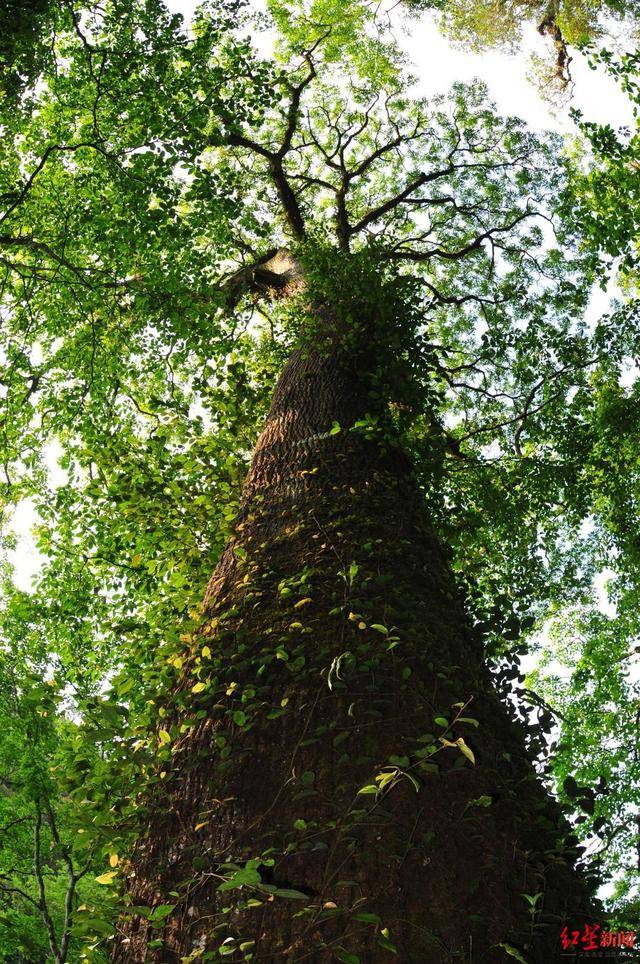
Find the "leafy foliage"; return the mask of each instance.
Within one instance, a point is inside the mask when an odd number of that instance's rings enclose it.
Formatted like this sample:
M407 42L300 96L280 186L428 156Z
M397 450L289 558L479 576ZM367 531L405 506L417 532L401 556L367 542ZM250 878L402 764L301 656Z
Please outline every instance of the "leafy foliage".
M568 798L582 801L581 834L601 833L605 819L610 842L599 863L607 871L622 868L632 885L637 830L636 686L627 676L629 641L637 638L637 389L620 387L620 371L638 355L635 305L618 308L592 325L584 321L591 288L607 258L623 256L628 278L634 278L636 140L588 126L596 162L574 155L572 171L557 137L536 137L517 118L499 118L480 82L429 103L412 95L402 58L367 3L269 4L275 56L266 57L250 41L257 26L247 9L227 0L201 8L190 33L157 0L118 0L105 7L64 4L51 21L43 18L41 48L21 73L42 72L24 113L3 107L6 148L0 160L1 361L3 494L9 510L20 499L31 498L39 510L37 539L45 563L31 596L5 581L0 671L0 826L8 826L0 855L0 935L4 954L49 953L67 934L75 955L112 934L115 904L107 896L145 815L136 804L147 787L161 781L175 735L161 725L200 618L206 581L225 542L254 440L274 382L291 347L304 340L300 297L262 302L279 278L268 267L283 249L303 261L313 297L339 307L354 331L373 291L380 313L394 319L394 353L373 344L371 378L377 377L500 679L516 678L526 633L550 620L558 660L572 669L567 681L542 663L531 745L542 752L551 717L546 702L561 721L561 742L551 765ZM522 16L544 15L531 3L510 6L488 19L483 4L447 4L444 18L458 38L499 42L518 29ZM598 32L597 14L578 5L558 8L555 19L568 43L579 43ZM608 566L616 574L617 619L599 614L592 586L595 573ZM38 871L32 859L37 821L51 925L31 913ZM81 873L72 934L63 920L70 875ZM358 428L376 438L385 428L373 419ZM623 62L628 92L635 93L631 61ZM66 480L49 477L56 459Z

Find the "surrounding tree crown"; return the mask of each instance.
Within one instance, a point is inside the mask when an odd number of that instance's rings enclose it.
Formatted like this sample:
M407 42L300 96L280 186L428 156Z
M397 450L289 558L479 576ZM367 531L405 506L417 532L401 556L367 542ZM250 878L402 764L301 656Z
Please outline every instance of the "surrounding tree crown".
M344 318L344 350L356 349L372 304L378 317L359 360L376 403L355 428L363 437L402 447L497 684L527 728L529 753L572 821L587 878L616 882L608 919L630 929L637 920L640 784L638 654L640 570L638 383L632 375L640 357L637 307L638 135L581 120L579 139L535 134L517 117L501 117L480 80L428 101L415 95L414 79L395 38L407 10L359 2L270 3L260 15L239 0L212 0L201 7L189 29L158 0L113 0L106 4L6 5L0 10L3 150L0 159L0 475L6 526L0 632L0 961L107 961L126 901L127 860L147 828L148 802L171 777L174 745L207 715L208 659L199 634L206 586L234 527L243 481L278 378L290 353L323 335L309 320L331 314ZM438 5L447 33L461 43L515 42L525 18L553 37L559 70L566 66L567 46L601 39L611 19L634 18L635 4L452 2ZM12 512L23 499L35 507L42 568L30 593L16 588L10 561ZM638 105L637 55L593 54ZM180 896L176 893L142 910L158 939ZM592 291L618 279L619 296L599 318L589 309ZM240 732L258 711L248 690L227 712ZM593 580L605 573L615 613L603 612ZM280 658L296 680L305 663L281 646ZM535 651L537 668L525 677L520 659ZM305 574L293 589L304 601Z
M553 91L566 90L571 80L571 62L574 51L602 43L605 38L611 43L619 41L621 35L635 34L638 8L634 0L605 0L601 2L584 2L577 0L493 0L449 0L439 3L428 0L407 0L418 10L433 7L441 11L441 24L451 39L476 49L499 46L516 50L523 37L523 27L532 26L548 41L548 55L546 59L534 58L535 71L542 86L548 85Z

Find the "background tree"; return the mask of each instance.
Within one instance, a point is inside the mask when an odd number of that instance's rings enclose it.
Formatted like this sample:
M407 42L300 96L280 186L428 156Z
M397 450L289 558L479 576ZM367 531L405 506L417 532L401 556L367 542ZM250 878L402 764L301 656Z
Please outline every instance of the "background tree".
M82 833L70 800L61 794L56 774L77 735L77 726L63 713L64 687L71 684L74 674L52 665L52 652L63 650L51 640L52 633L64 634L63 625L51 626L51 616L27 595L16 591L6 575L0 666L0 714L3 724L0 739L0 818L2 829L0 852L0 936L3 960L32 962L50 960L63 963L80 952L82 925L78 907L100 889L86 876L94 864L92 844L86 847L73 843L76 832ZM90 930L100 932L100 923L94 916ZM111 925L103 920L101 934L111 933Z
M572 51L603 42L608 45L619 42L621 36L632 42L638 10L637 2L621 0L606 0L597 3L569 0L461 0L438 2L430 0L407 0L408 7L418 12L427 9L439 10L441 26L452 41L477 49L500 47L516 50L521 46L524 27L533 26L548 42L549 52L548 61L533 58L540 85L548 88L547 94L566 90L571 81Z
M594 381L589 406L583 464L580 468L581 486L589 489L595 510L589 522L598 569L607 575L607 613L579 606L553 613L549 646L534 684L558 710L559 744L554 766L559 774L566 773L568 789L583 811L579 819L589 826L590 795L586 788L600 786L598 834L591 842L592 851L615 872L616 883L612 905L632 920L637 918L638 842L638 717L637 623L638 563L635 527L637 481L637 347L632 334L638 323L637 276L637 181L638 127L615 130L609 125L597 125L577 115L584 141L582 151L574 157L571 192L567 197L567 216L582 224L586 243L602 257L601 286L615 291L614 311L623 319L627 336L606 342L610 361ZM638 98L637 55L618 57L604 51L593 57L596 65L605 67L636 105Z

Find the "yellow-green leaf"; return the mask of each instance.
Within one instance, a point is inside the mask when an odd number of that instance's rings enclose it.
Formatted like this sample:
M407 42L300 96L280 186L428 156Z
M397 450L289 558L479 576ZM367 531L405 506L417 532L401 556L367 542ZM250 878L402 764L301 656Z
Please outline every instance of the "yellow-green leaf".
M505 943L501 943L497 945L497 946L502 948L508 955L514 958L522 964L527 964L526 958L524 957L518 949L509 944Z
M465 742L463 738L459 738L456 742L460 750L467 759L469 759L471 763L475 765L475 757L473 752L470 748Z
M95 881L100 884L105 885L110 884L117 875L118 871L111 871L103 874L95 878Z

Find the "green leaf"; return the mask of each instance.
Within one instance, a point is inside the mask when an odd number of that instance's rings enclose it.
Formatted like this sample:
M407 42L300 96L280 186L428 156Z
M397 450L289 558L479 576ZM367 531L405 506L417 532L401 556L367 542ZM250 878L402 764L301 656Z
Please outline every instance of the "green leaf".
M114 932L114 927L113 923L90 914L86 919L77 920L73 928L74 934L83 936L92 934L96 934L100 936L110 937Z
M391 941L388 936L388 932L386 927L378 938L377 943L385 949L389 951L394 954L398 953L395 945Z
M161 904L156 907L152 910L151 919L154 920L162 920L169 916L175 908L176 904Z
M410 761L409 757L405 756L400 756L392 755L388 758L390 763L401 768L405 768L410 765Z
M224 881L219 885L218 890L222 892L239 888L244 886L253 887L257 887L262 883L260 875L257 869L248 865L243 868L238 869L229 879Z
M375 779L378 783L378 790L380 791L386 788L391 783L397 780L399 775L397 770L391 770L378 774Z
M534 895L531 895L524 893L522 895L532 907L535 907L537 903L543 896L543 892L540 892Z
M528 964L526 959L519 950L510 944L506 943L501 943L496 946L501 948L509 955L514 958L522 964Z

